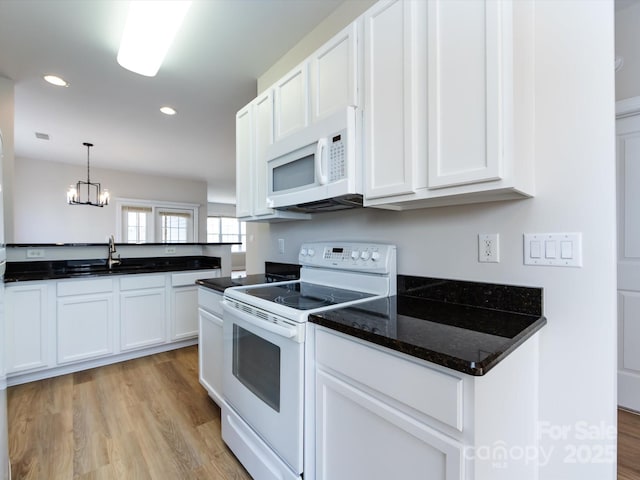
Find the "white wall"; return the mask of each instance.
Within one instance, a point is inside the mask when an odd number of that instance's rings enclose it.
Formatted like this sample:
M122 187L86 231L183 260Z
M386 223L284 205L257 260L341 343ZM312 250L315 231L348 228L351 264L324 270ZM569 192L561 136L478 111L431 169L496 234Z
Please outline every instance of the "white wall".
M623 57L624 63L622 69L616 73L616 100L620 100L640 96L640 2L636 1L628 4L623 8L616 11L615 22L615 55Z
M535 105L534 134L536 197L528 200L395 212L368 209L317 215L312 221L253 226L250 232L256 245L247 261L252 273L265 261L297 262L297 250L303 241L329 239L362 240L396 243L398 247L398 273L540 287L544 288L544 310L549 322L541 332L539 412L542 426L566 427L566 435L556 440L543 429L540 443L545 453L551 452L549 463L540 467L541 480L615 480L615 450L601 457L605 463L591 462L604 449L615 449L615 439L605 431L616 424L616 326L614 76L612 65L614 28L613 1L606 0L535 2ZM523 232L566 232L583 233L583 268L523 266ZM477 260L477 233L500 233L500 264L480 264ZM594 427L594 440L581 439L582 425ZM571 448L579 448L586 455L571 463ZM277 254L278 238L285 239L286 254ZM335 32L328 26L325 39Z
M13 236L13 201L12 197L14 168L14 84L12 80L0 76L0 128L3 138L3 145L2 174L3 203L4 231L5 239L11 239Z
M199 204L199 241L206 242L207 185L205 181L197 181L97 168L91 168L92 181L100 182L103 188L109 189L112 200L111 204L103 208L84 206L69 206L66 202L66 192L70 184L86 179L86 166L75 165L19 158L15 162L14 197L15 232L13 238L7 238L7 243L101 243L116 230L116 209L114 200L118 197L162 201L170 201Z

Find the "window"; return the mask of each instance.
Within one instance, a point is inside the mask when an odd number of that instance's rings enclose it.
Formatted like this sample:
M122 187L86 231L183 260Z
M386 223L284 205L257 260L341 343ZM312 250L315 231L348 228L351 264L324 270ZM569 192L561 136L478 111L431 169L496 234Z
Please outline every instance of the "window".
M123 206L122 211L124 221L125 237L122 239L127 243L146 243L150 233L147 228L150 224L150 217L152 213L152 209L149 207Z
M197 241L198 237L197 231L198 205L192 204L172 204L142 200L116 199L117 213L117 223L116 234L118 241L126 243L188 243Z
M158 213L160 221L160 238L162 243L186 243L188 239L189 225L191 218L191 214L187 212L169 211L159 211Z
M232 217L208 217L207 222L207 241L211 243L224 242L241 242L241 245L233 245L231 251L234 252L246 252L246 223L238 220Z

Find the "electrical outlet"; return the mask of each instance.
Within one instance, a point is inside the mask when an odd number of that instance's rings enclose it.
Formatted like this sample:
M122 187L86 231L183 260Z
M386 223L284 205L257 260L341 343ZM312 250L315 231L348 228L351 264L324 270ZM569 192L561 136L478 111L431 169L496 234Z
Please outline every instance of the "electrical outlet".
M478 261L485 263L499 263L499 234L478 234Z
M278 250L279 254L284 254L285 252L285 243L284 239L280 238L279 240L278 238Z
M165 253L168 254L175 254L176 252L176 247L165 247Z

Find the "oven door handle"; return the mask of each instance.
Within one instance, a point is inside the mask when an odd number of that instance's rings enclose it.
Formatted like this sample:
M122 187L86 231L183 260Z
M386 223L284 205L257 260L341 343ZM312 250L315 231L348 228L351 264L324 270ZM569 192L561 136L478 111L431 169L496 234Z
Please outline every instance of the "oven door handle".
M275 323L260 319L231 307L223 301L222 304L224 310L229 313L257 327L265 330L285 338L294 338L298 333L297 327L293 326L286 327Z

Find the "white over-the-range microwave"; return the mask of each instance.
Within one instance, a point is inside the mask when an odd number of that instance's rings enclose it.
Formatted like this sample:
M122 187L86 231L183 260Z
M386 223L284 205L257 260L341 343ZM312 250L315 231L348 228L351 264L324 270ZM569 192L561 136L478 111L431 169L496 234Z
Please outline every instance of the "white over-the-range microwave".
M350 106L276 142L267 149L268 204L270 208L310 213L322 211L331 211L362 206L361 143L361 113L356 107Z

